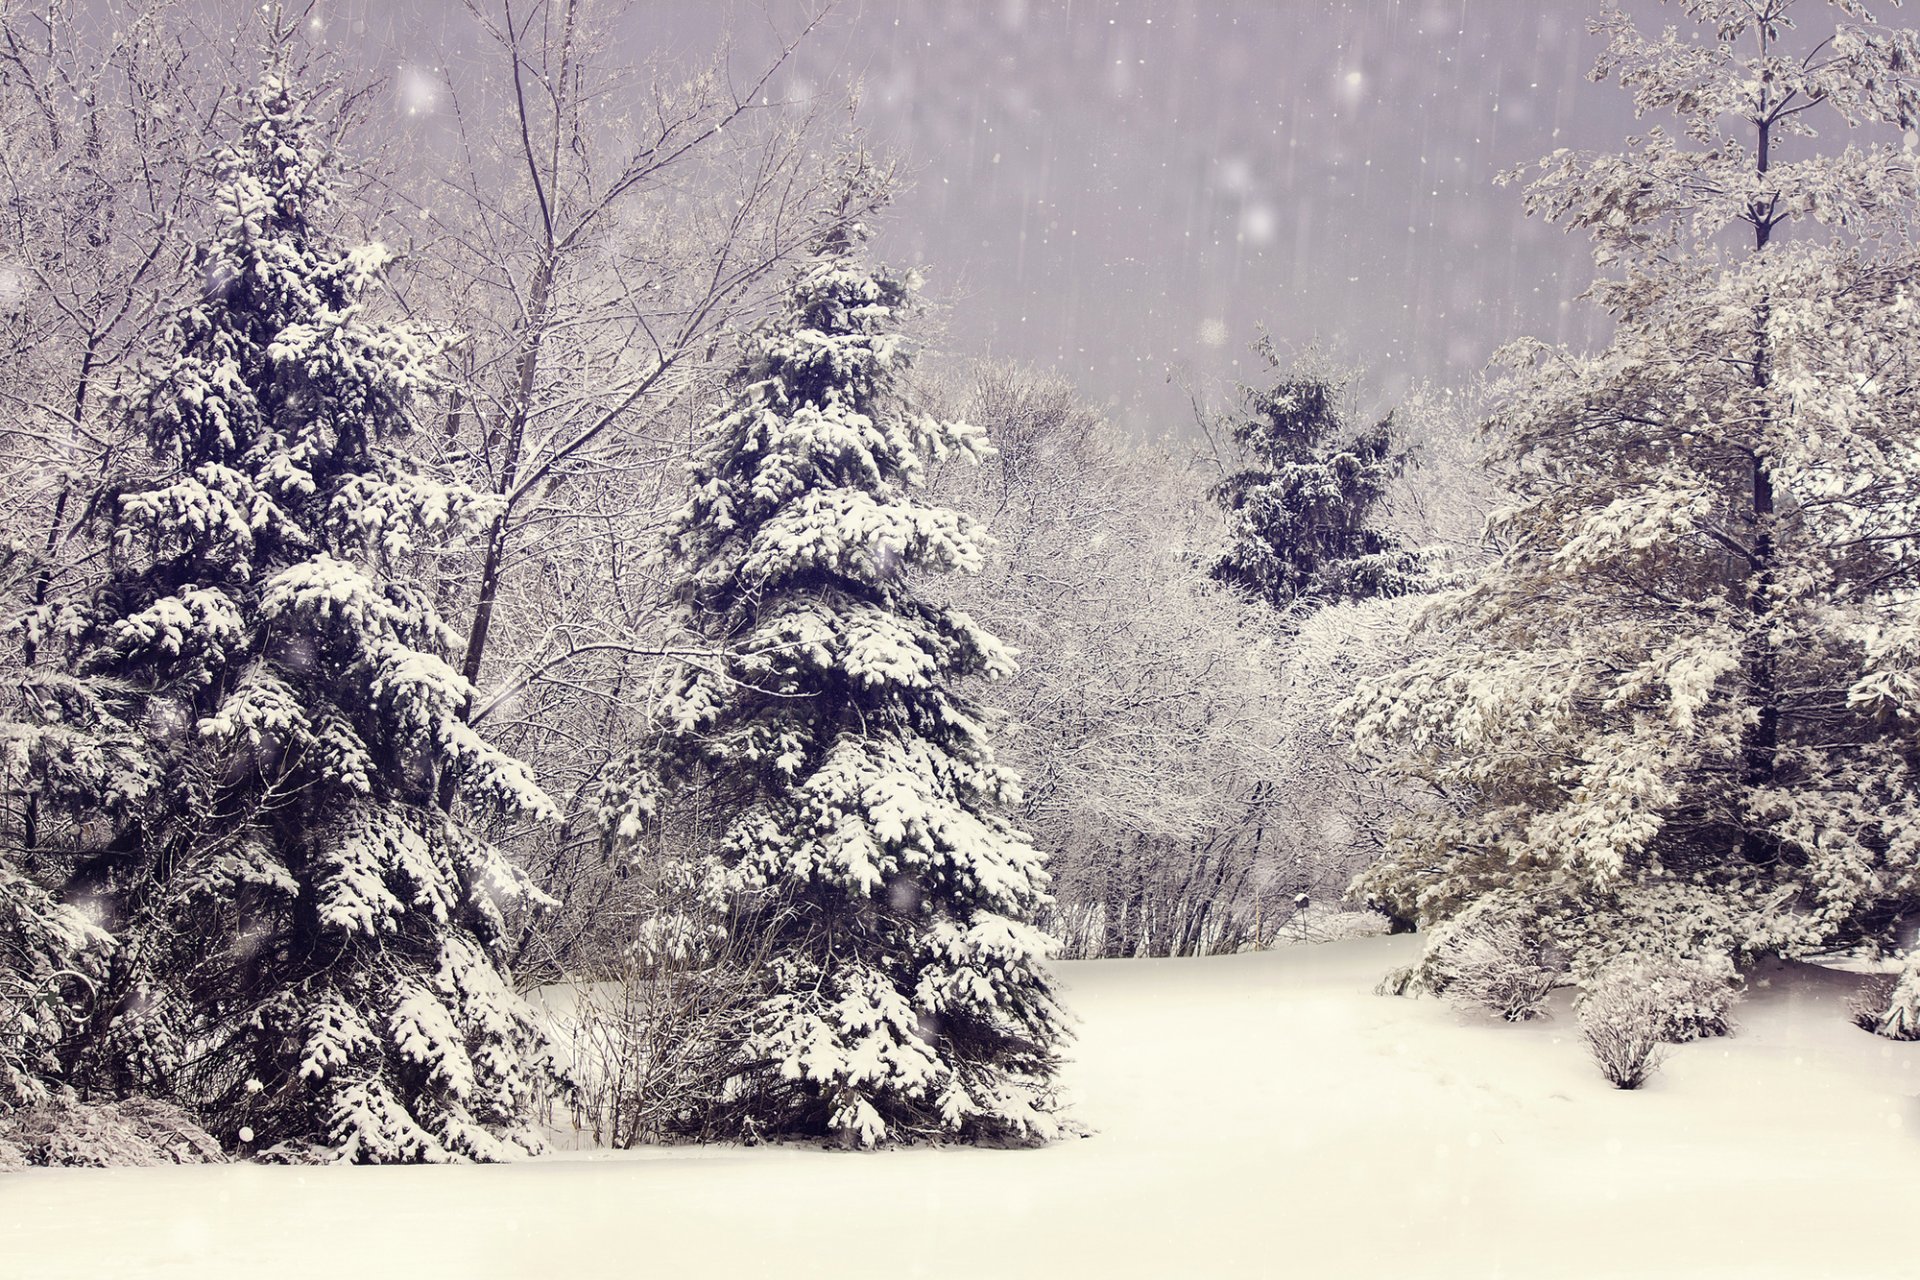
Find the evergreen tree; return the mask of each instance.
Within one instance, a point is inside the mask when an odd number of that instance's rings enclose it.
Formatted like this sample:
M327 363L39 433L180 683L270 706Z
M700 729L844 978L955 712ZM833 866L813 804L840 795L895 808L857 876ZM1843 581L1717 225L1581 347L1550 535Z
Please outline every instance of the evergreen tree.
M702 442L693 470L694 495L670 535L682 572L691 642L717 656L674 673L658 701L654 753L610 802L609 820L629 845L677 808L695 844L690 861L710 867L734 937L764 955L744 1034L729 1050L740 1089L720 1123L748 1132L824 1136L862 1145L922 1138L1036 1142L1054 1132L1049 1082L1063 1032L1044 962L1051 943L1032 921L1047 901L1042 857L997 812L1016 798L1015 780L995 762L986 722L961 689L967 679L1012 671L1009 654L964 614L929 602L914 587L919 572L979 569L982 536L971 520L915 500L928 462L990 453L974 428L912 412L898 388L909 357L899 327L916 282L860 264L862 226L843 223L793 281L781 315L749 337L728 408Z
M1409 593L1415 586L1419 558L1372 524L1404 459L1393 433L1391 414L1367 430L1354 432L1343 419L1339 402L1345 386L1321 373L1304 370L1279 375L1270 389L1241 388L1242 407L1230 422L1230 435L1247 462L1216 485L1213 496L1226 508L1228 545L1211 568L1214 579L1238 586L1279 609ZM1277 373L1281 361L1265 338L1256 349Z
M1612 343L1592 356L1525 343L1492 424L1513 472L1511 500L1492 522L1501 557L1491 573L1433 614L1452 643L1360 693L1351 707L1362 744L1443 798L1411 821L1364 886L1429 922L1490 911L1527 916L1583 975L1621 951L1706 955L1892 939L1898 920L1920 904L1920 825L1913 726L1920 696L1920 342L1910 241L1916 170L1898 132L1920 123L1920 37L1882 26L1855 0L1683 0L1703 32L1646 38L1613 6L1595 24L1608 41L1596 77L1618 77L1643 112L1673 111L1684 129L1650 128L1619 155L1549 157L1528 207L1591 233L1604 277L1591 292L1615 322ZM1821 118L1864 134L1844 147L1812 144ZM1834 16L1832 27L1797 29L1813 14Z
M451 769L474 801L538 817L551 808L523 766L483 744L459 714L471 690L443 658L453 638L421 592L385 576L380 566L475 516L473 496L409 470L381 442L406 431L409 401L429 385L421 337L370 316L367 301L389 256L378 246L339 251L326 233L327 179L324 146L288 78L275 72L255 92L238 143L220 157L213 238L200 257L204 293L170 320L170 361L152 375L133 410L152 441L152 477L112 493L109 579L77 629L75 670L120 722L138 729L152 785L136 800L100 811L108 835L80 857L70 893L99 907L120 945L81 1060L94 1087L167 1096L199 1109L225 1141L247 1150L375 1162L501 1157L538 1146L530 1115L543 1047L533 1021L493 959L502 926L495 898L535 892L466 820L435 805L437 775Z

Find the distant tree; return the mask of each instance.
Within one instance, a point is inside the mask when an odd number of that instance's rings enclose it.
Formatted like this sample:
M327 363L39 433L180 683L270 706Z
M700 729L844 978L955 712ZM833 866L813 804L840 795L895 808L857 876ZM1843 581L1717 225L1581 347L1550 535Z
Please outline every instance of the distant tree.
M915 583L921 573L981 567L980 529L972 521L914 496L932 460L989 455L979 431L912 411L898 388L909 357L900 324L912 301L912 280L861 264L865 228L848 215L794 279L781 314L750 335L728 407L702 441L693 473L693 497L672 530L693 646L715 653L672 674L657 704L655 746L609 803L617 839L636 851L647 829L675 810L696 836L691 855L716 869L731 932L766 956L733 1057L739 1090L726 1104L734 1131L836 1137L847 1144L934 1138L1033 1142L1053 1133L1051 1078L1063 1029L1044 962L1051 943L1033 922L1048 901L1042 857L1001 813L1019 797L1013 777L995 761L989 723L962 690L967 677L1011 672L1007 651L963 613L928 602Z
M368 312L387 253L377 245L342 251L328 242L328 157L287 74L274 71L251 97L238 143L220 154L213 237L198 259L204 292L168 320L165 358L131 407L152 444L152 465L109 496L109 577L76 628L74 670L89 694L137 737L141 766L101 786L69 893L93 905L120 941L80 1059L92 1087L167 1096L197 1108L232 1146L376 1162L501 1157L539 1145L531 1114L542 1046L531 1017L493 961L501 928L496 899L534 891L461 817L434 804L438 772L456 766L472 800L539 817L550 807L523 766L486 746L460 718L471 688L444 660L453 638L423 595L381 571L389 560L478 517L474 495L411 470L381 445L407 430L410 401L428 386L428 351L414 332L379 322Z
M1277 609L1404 594L1416 588L1418 558L1378 525L1378 515L1405 457L1394 435L1391 414L1366 430L1353 431L1342 414L1343 381L1310 368L1280 374L1283 363L1264 337L1256 349L1278 377L1268 389L1241 388L1242 406L1228 421L1230 437L1246 462L1219 481L1214 494L1227 513L1227 545L1212 565L1213 577L1251 592Z
M971 368L950 386L929 387L943 413L985 429L996 450L990 465L939 468L934 485L939 500L978 518L991 536L980 574L948 577L936 588L1020 652L1020 670L992 690L1011 721L999 753L1023 779L1018 822L1047 853L1057 902L1051 919L1069 955L1137 955L1239 947L1282 924L1300 887L1339 888L1353 869L1321 878L1320 868L1273 863L1287 825L1271 779L1284 762L1276 744L1281 674L1267 606L1209 577L1206 556L1222 521L1189 450L1138 444L1100 418L1064 377L995 361Z
M1495 893L1524 900L1580 977L1625 952L1692 956L1894 940L1899 922L1920 906L1920 800L1912 726L1920 695L1920 325L1914 308L1913 159L1898 133L1920 123L1920 34L1881 26L1854 0L1688 0L1681 8L1705 30L1647 38L1613 5L1596 22L1607 43L1597 75L1618 78L1642 112L1675 112L1682 136L1654 126L1621 154L1549 156L1528 207L1591 233L1604 276L1592 292L1615 322L1612 342L1589 357L1532 343L1518 347L1492 423L1513 481L1492 528L1502 555L1483 579L1427 616L1448 642L1361 691L1350 709L1363 747L1431 797L1364 884L1427 923L1457 917ZM1886 1015L1889 1030L1920 1012L1920 974ZM1822 151L1811 140L1821 119L1866 136ZM1802 33L1801 20L1824 10L1835 25Z

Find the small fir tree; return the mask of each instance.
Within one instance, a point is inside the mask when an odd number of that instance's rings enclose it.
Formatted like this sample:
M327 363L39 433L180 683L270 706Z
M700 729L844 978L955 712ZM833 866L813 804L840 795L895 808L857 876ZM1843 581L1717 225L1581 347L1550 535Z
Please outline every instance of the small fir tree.
M836 1137L848 1144L935 1138L1025 1142L1054 1133L1050 1083L1063 1030L1044 961L1052 943L1032 922L1047 901L1042 857L998 812L1017 797L1013 778L996 763L985 720L963 691L969 679L1012 671L1008 652L961 612L931 603L914 589L919 572L978 569L983 535L969 519L915 500L929 462L990 454L978 431L912 412L898 389L908 358L900 328L916 282L861 265L862 226L842 223L792 283L781 315L749 337L730 407L705 436L693 468L694 495L672 531L694 645L716 655L672 674L657 704L657 745L609 805L617 837L630 845L671 812L710 868L733 936L763 956L744 1034L730 1048L739 1087L721 1124L739 1131Z
M1405 458L1393 433L1391 414L1366 431L1351 431L1340 410L1344 384L1317 371L1281 373L1269 389L1241 388L1242 408L1230 421L1230 436L1247 462L1216 485L1214 495L1226 510L1228 543L1211 568L1214 579L1236 585L1281 610L1367 598L1403 595L1417 588L1418 557L1374 524ZM1256 347L1272 371L1279 372L1282 362L1265 338Z
M1920 338L1910 227L1917 193L1908 131L1920 122L1920 35L1883 26L1856 0L1683 0L1702 32L1646 38L1612 5L1595 24L1608 43L1596 73L1630 89L1641 112L1675 112L1682 135L1651 127L1621 155L1548 157L1528 207L1591 233L1604 276L1592 292L1615 322L1610 345L1588 357L1526 343L1491 426L1513 474L1510 502L1492 521L1500 558L1488 575L1431 615L1450 643L1359 694L1350 708L1362 744L1438 800L1407 823L1364 887L1428 922L1456 917L1495 895L1523 900L1583 976L1622 954L1712 955L1889 939L1920 902L1920 812L1913 727L1920 700ZM1813 127L1823 119L1861 138L1818 150ZM1902 1007L1920 1010L1919 982Z
M407 429L408 402L429 383L420 336L371 317L367 300L389 255L378 246L339 251L326 235L327 165L313 122L286 76L273 73L255 93L237 145L220 157L215 234L201 256L204 294L171 319L172 361L156 371L134 409L152 443L155 477L112 494L109 578L76 634L77 673L141 739L156 786L109 818L110 836L79 861L72 893L98 906L121 943L81 1061L95 1087L168 1096L201 1110L225 1141L244 1149L372 1162L498 1158L539 1145L530 1117L544 1049L531 1017L494 959L502 925L495 899L536 892L467 821L435 804L437 776L451 769L473 801L539 817L551 808L524 767L484 744L459 714L471 690L443 658L453 638L426 598L378 567L475 516L473 496L408 470L380 444Z

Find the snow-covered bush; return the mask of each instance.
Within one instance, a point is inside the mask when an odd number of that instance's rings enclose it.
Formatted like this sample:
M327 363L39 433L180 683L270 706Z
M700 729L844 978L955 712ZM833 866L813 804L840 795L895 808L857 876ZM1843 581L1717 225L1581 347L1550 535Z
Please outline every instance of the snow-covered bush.
M744 1014L750 981L748 971L730 966L689 969L656 970L636 959L609 981L579 986L570 1015L555 1026L556 1050L566 1057L574 1088L565 1100L572 1127L589 1135L594 1145L625 1149L639 1143L736 1136L720 1127L733 1077L733 1051L750 1029Z
M1348 941L1382 936L1392 932L1392 920L1374 910L1322 906L1315 904L1301 907L1279 924L1263 945L1274 946L1308 943L1313 944Z
M1920 949L1909 953L1901 971L1895 974L1874 975L1865 980L1849 1004L1849 1012L1856 1025L1891 1039L1907 1041L1920 1040Z
M1252 860L1244 855L1221 857L1178 844L1162 848L1163 860L1150 857L1154 841L1112 852L1098 863L1077 865L1065 900L1056 902L1041 919L1042 927L1060 943L1059 957L1072 959L1193 957L1258 949L1270 935L1280 916L1263 910L1272 893L1255 884Z
M573 1087L565 1098L570 1124L598 1145L625 1149L636 1143L735 1136L743 1126L727 1124L738 1053L753 1028L748 1013L765 958L756 939L734 940L725 925L725 874L720 865L666 858L636 867L641 916L625 949L613 967L571 987L571 1001L553 1020L552 1034Z
M1730 1034L1734 1026L1730 1012L1742 995L1743 982L1730 957L1719 953L1700 955L1645 954L1620 956L1581 979L1582 993L1577 1002L1582 1008L1599 993L1628 985L1642 992L1658 1012L1657 1033L1664 1042L1677 1043Z
M0 1120L0 1173L12 1167L123 1167L217 1163L226 1159L218 1142L180 1108L143 1097L107 1103L81 1103L68 1093L51 1096Z
M1596 1062L1616 1088L1637 1089L1660 1063L1660 1046L1731 1033L1731 1009L1740 997L1742 980L1729 957L1723 953L1680 955L1656 954L1621 955L1585 977L1576 1005L1581 1034Z
M57 1073L56 1051L89 1009L94 988L103 970L108 937L73 908L59 903L37 884L9 868L0 853L0 1116L12 1108L44 1101L51 1095L47 1081Z
M1728 956L1718 954L1667 961L1646 966L1645 973L1662 1007L1662 1039L1675 1043L1730 1034L1734 1025L1729 1012L1742 996L1743 981Z
M1627 965L1605 971L1584 994L1576 1016L1581 1036L1596 1064L1616 1088L1628 1090L1640 1088L1660 1064L1667 1013L1660 995L1643 981L1644 974L1637 966Z
M1436 930L1417 973L1416 984L1462 1008L1491 1010L1510 1022L1526 1021L1544 1015L1547 996L1562 982L1564 972L1539 933L1511 902L1490 900Z

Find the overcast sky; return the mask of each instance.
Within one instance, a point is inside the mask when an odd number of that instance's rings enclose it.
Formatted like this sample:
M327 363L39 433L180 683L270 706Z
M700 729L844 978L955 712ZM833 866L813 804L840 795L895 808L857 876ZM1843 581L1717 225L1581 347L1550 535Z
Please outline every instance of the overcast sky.
M1496 174L1562 146L1613 147L1634 125L1623 93L1585 78L1599 43L1585 32L1584 5L1557 0L846 0L794 69L803 81L861 77L871 129L910 160L916 185L897 205L882 250L926 268L929 292L951 305L948 346L959 352L1005 354L1060 368L1125 422L1151 431L1180 429L1188 412L1167 371L1187 368L1219 389L1263 322L1285 346L1316 340L1369 369L1378 390L1393 397L1413 381L1469 378L1501 342L1526 334L1585 343L1594 318L1575 298L1591 275L1584 241L1523 217L1518 187L1495 187ZM743 36L784 11L742 2L730 6ZM692 32L701 5L665 4Z
M1585 344L1595 332L1592 311L1574 299L1591 275L1584 241L1524 218L1518 187L1495 187L1495 175L1561 147L1617 147L1634 124L1623 93L1585 80L1597 49L1579 0L843 0L790 66L786 93L859 79L871 135L906 158L914 184L894 208L879 249L889 260L925 269L929 295L948 308L946 348L959 355L1006 355L1061 369L1119 420L1148 433L1183 430L1190 412L1169 371L1187 370L1217 394L1251 363L1246 349L1264 323L1286 349L1312 341L1369 370L1375 391L1392 399L1421 379L1455 384L1472 376L1501 342L1527 334ZM699 60L731 24L742 77L757 69L771 32L801 26L806 0L647 0L631 25L634 62L665 54ZM472 24L451 0L422 0L447 16L432 23L444 43ZM433 51L391 47L397 70ZM374 0L346 0L366 14L392 13ZM1635 0L1634 8L1660 19L1659 0Z

